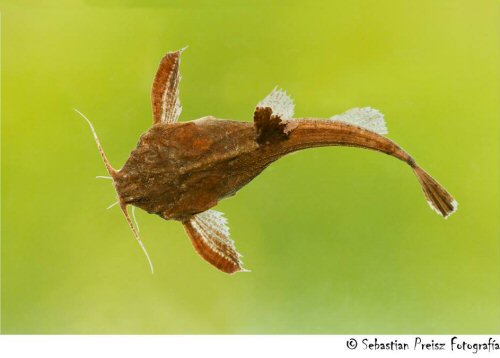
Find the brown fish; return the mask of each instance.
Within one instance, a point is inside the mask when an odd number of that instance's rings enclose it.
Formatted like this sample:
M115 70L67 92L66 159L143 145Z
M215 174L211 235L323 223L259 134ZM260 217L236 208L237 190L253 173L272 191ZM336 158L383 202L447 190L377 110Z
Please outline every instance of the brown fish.
M182 222L196 250L203 258L223 272L232 273L245 270L242 265L241 256L236 250L223 214L212 209L220 200L233 195L275 161L287 154L304 149L323 146L350 146L375 150L391 155L409 164L417 176L431 208L446 218L456 210L457 202L443 187L419 166L411 156L398 145L383 135L387 133L383 115L377 110L370 108L355 108L329 119L311 118L293 118L294 103L284 91L276 89L256 106L253 123L219 119L209 116L188 122L177 123L181 110L179 95L181 50L169 53L161 60L152 88L153 126L143 135L123 167L116 171L108 161L91 123L86 119L92 130L100 152L117 192L120 206L133 232L147 256L153 270L152 264L128 213L127 206L132 205L168 220L172 219Z

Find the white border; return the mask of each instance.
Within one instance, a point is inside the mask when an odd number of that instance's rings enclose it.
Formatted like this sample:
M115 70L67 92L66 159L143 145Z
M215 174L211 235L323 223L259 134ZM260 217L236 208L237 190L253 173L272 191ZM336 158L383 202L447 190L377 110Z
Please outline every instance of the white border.
M413 356L432 356L447 357L480 356L497 357L500 351L480 351L475 353L470 350L451 349L450 343L455 335L430 336L426 335L405 335L385 336L361 335L285 336L281 335L229 336L125 336L25 336L0 336L0 356L9 358L26 357L49 357L53 358L64 357L121 357L148 358L163 357L200 357L204 358L217 357L259 358L264 357L352 357L363 356L370 357ZM369 349L361 342L374 343L376 338L378 343L396 342L409 344L410 350ZM456 335L456 342L483 343L493 340L500 345L500 336L468 336ZM428 348L414 347L414 342L419 337L423 343L432 344ZM346 346L354 338L358 343L356 349L350 349ZM437 350L438 343L446 343L444 350Z

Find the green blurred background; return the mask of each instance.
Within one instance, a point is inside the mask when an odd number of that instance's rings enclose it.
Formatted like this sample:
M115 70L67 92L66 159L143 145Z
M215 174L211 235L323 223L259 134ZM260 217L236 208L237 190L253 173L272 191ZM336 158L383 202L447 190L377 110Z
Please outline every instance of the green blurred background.
M428 333L500 333L499 166L499 74L500 7L494 1L307 1L229 1L117 1L45 1L1 1L2 57L2 333L123 333L152 334L175 333ZM95 175L107 175L86 122L72 110L77 107L93 121L110 161L120 168L141 135L151 125L150 88L159 61L167 51L190 47L183 55L181 97L184 109L181 122L207 115L251 121L255 105L278 83L295 98L297 116L330 116L356 106L373 106L385 112L391 138L398 142L455 195L460 204L458 212L445 221L429 209L418 182L408 166L379 153L349 148L323 148L306 151L281 159L232 198L217 205L229 219L233 239L252 272L229 276L214 269L195 253L181 225L138 211L141 232L157 269L153 276L119 209L105 210L116 198L110 181L95 179Z

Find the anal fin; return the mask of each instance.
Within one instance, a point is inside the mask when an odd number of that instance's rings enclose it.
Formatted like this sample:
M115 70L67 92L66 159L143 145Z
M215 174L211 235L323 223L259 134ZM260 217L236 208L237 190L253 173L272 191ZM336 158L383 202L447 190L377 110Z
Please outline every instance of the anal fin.
M231 274L240 271L248 271L243 268L240 254L236 251L233 240L231 240L227 223L227 219L223 217L223 213L213 210L208 210L194 216L183 223L196 251L207 261L221 271Z

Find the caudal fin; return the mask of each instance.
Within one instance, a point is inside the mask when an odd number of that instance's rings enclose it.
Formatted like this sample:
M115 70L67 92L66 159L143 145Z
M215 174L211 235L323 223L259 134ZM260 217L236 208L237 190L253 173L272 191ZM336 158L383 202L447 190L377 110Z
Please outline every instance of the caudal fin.
M430 206L434 210L439 214L446 218L456 211L458 207L458 202L454 199L452 195L447 192L443 187L424 170L418 166L414 166L414 170L422 186L425 195Z

